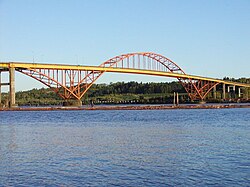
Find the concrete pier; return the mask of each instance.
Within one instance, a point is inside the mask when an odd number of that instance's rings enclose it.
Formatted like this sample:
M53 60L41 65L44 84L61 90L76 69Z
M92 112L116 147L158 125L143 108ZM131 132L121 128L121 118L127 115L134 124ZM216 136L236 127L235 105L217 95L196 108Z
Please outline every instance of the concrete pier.
M11 108L16 106L15 101L15 68L11 67L9 69L9 85L10 83L9 88L9 107Z
M213 89L213 98L216 99L216 86L214 86Z
M178 107L179 103L179 95L177 91L176 98L176 104Z
M249 97L248 92L249 94L249 88L245 88L246 90L246 98L248 101Z
M66 100L63 102L63 106L68 107L81 107L82 105L82 101L80 100Z
M235 90L236 86L234 85L230 85L232 86L228 86L228 93L230 93L232 87L232 91L235 92Z
M176 106L176 93L174 91L173 101L173 105Z
M241 88L239 86L238 91L238 97L241 98Z
M247 97L247 101L249 98L249 88L245 88L247 89L247 95L246 93Z
M0 106L1 108L2 96L2 89L1 91L2 84L1 86L2 82L1 75L1 70L0 73Z
M227 99L226 98L226 86L227 85L223 84L223 100Z

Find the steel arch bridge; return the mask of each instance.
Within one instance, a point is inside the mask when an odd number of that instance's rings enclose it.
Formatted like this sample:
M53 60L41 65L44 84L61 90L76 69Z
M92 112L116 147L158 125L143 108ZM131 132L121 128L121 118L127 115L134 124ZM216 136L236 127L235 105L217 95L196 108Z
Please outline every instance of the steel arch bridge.
M177 78L185 89L191 100L204 100L208 93L217 85L221 83L243 87L250 87L250 85L210 78L186 74L175 62L159 54L148 52L140 52L138 53L129 53L116 56L104 62L98 66L88 66L53 64L18 63L16 62L0 63L0 68L10 70L11 68L37 80L49 87L63 99L75 99L80 100L100 76L107 72L141 74L157 76L161 76Z

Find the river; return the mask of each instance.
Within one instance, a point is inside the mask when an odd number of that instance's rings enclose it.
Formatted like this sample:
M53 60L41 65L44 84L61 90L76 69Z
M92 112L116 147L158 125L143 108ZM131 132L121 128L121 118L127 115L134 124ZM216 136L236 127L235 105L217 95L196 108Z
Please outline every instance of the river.
M77 111L0 111L0 186L210 186L250 186L250 108L241 109L227 109L153 110L87 111L83 110Z

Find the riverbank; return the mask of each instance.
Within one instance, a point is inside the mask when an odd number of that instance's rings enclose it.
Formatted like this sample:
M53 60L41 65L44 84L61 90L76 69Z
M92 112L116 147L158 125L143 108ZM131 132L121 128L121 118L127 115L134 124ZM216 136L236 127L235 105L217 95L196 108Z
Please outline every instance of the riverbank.
M157 110L178 109L212 109L233 108L250 108L250 104L246 103L248 104L197 104L173 106L174 105L131 105L121 106L117 105L109 106L101 106L103 105L96 106L90 107L92 106L74 107L65 107L61 106L53 107L25 107L5 108L0 108L0 111L43 111L64 110Z

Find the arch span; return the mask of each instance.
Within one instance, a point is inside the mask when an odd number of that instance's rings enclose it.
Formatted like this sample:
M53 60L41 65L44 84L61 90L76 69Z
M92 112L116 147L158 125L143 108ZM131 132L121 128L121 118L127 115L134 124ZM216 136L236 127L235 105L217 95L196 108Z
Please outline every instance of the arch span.
M78 66L47 64L48 65L40 64L27 65L17 64L16 70L37 80L49 87L64 99L81 99L99 77L103 75L107 71L124 73L126 69L126 73L135 73L151 75L157 75L171 77L176 77L181 83L187 92L191 100L203 100L212 88L219 84L218 82L205 79L201 79L197 76L189 76L174 62L168 58L156 53L148 52L141 52L137 53L131 53L119 55L109 59L101 64L97 67L92 66Z
M129 68L141 70L147 70L164 72L168 72L182 74L186 73L174 62L168 58L156 53L148 52L140 52L138 53L131 53L119 55L112 58L102 63L99 67L106 67L125 68ZM203 100L212 88L218 84L208 81L201 81L189 78L185 78L177 77L177 78L181 83L187 92L191 100ZM84 95L93 84L104 72L100 71L92 71L87 74L78 84L74 89L75 91L79 86L83 90L80 97Z

